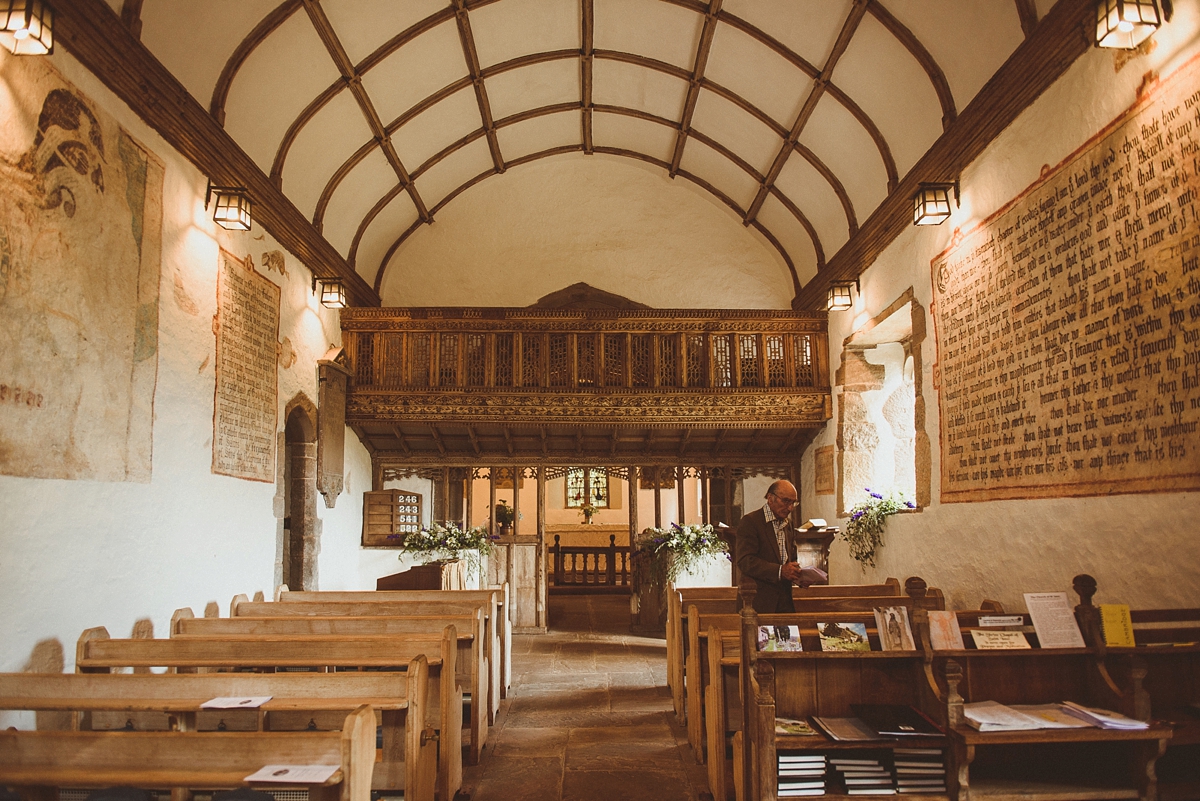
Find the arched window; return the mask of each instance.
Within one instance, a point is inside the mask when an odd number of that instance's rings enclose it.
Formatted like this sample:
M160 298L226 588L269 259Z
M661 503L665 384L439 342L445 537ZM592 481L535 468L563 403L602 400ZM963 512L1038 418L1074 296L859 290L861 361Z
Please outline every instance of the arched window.
M581 508L586 500L593 506L599 508L607 508L609 504L609 493L607 472L602 468L571 468L568 472L566 478L566 508Z

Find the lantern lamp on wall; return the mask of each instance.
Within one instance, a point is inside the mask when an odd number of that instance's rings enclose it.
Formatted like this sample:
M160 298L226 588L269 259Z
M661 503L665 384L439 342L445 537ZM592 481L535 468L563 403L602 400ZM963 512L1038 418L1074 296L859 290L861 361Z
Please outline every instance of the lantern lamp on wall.
M935 225L940 224L950 217L951 213L950 195L952 191L956 202L959 195L958 182L952 183L921 183L913 198L914 204L914 210L913 221L914 225Z
M209 182L206 193L205 209L209 208L210 202L214 203L213 220L220 226L229 230L247 231L251 229L251 202L246 189L239 187L224 187L214 186Z
M320 298L321 304L327 308L336 309L346 308L347 304L346 294L344 285L342 281L335 279L320 279L321 291Z
M860 293L859 283L857 279L853 281L835 281L830 284L827 295L827 311L845 311L853 308L853 299L851 289L853 288L856 293Z
M1157 0L1099 0L1097 7L1096 43L1098 47L1125 49L1134 49L1144 41L1162 24L1164 15L1169 20L1172 9L1170 0L1163 0L1161 13Z
M39 0L0 0L0 44L16 55L45 55L53 52L53 38L54 10Z

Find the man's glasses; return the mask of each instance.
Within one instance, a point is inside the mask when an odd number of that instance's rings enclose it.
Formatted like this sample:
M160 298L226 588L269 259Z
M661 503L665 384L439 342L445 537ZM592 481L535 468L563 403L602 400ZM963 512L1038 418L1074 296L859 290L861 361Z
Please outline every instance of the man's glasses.
M774 498L781 503L786 506L794 506L798 501L798 499L789 499L783 498L771 492L771 494Z

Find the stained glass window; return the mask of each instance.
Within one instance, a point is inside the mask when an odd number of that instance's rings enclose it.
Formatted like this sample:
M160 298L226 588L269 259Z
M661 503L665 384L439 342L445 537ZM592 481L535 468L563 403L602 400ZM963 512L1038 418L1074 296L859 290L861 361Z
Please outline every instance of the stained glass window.
M607 508L609 504L609 493L607 472L602 468L571 468L568 472L566 478L566 508L581 508L584 504L584 500L588 499L593 507Z

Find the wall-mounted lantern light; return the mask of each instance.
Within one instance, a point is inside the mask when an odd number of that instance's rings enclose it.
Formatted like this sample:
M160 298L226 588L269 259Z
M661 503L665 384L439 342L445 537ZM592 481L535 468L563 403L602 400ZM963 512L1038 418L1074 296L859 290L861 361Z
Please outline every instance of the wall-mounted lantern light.
M952 183L921 183L917 192L914 196L914 212L913 221L914 225L937 225L949 218L951 214L950 195L952 191L956 202L959 196L958 182Z
M229 230L238 230L247 231L251 229L251 202L246 189L239 187L222 187L214 186L209 182L206 192L205 209L209 207L210 203L215 201L213 219L218 225Z
M45 55L53 52L53 38L54 10L39 0L0 0L0 44L16 55Z
M337 279L319 279L321 288L320 293L320 303L327 308L336 309L345 308L347 304L345 288L343 282ZM314 276L314 288L318 279Z
M1134 49L1162 25L1164 15L1169 20L1172 9L1170 0L1164 0L1161 13L1157 0L1098 0L1097 13L1096 43L1098 47L1125 49Z
M858 278L853 281L835 281L830 284L827 295L827 311L846 311L853 307L852 289L861 295Z

